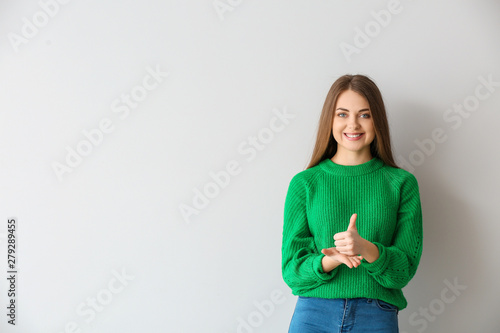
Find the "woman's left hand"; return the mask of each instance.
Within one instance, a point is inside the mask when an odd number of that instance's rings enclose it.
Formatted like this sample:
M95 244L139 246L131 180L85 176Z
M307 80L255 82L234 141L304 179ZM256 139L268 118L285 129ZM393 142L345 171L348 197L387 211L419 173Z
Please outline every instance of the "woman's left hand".
M338 233L334 235L335 245L336 249L342 254L350 256L360 255L360 254L364 253L364 243L365 241L359 234L356 227L356 222L357 214L353 214L350 219L350 223L346 231Z

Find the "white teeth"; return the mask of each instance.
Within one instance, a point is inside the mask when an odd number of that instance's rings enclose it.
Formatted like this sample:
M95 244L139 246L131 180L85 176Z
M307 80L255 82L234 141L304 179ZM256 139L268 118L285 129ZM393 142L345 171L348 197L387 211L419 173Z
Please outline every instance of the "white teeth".
M361 134L352 135L346 134L347 137L351 138L355 138L360 136Z

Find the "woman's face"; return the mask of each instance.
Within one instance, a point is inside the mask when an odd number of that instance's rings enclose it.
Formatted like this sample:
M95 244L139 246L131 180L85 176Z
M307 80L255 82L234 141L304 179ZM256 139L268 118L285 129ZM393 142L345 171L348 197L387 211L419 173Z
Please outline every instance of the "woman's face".
M370 152L370 143L374 140L375 135L371 113L368 101L360 94L351 90L346 90L339 95L336 103L332 131L334 138L338 144L337 151L341 153L345 150L364 154Z

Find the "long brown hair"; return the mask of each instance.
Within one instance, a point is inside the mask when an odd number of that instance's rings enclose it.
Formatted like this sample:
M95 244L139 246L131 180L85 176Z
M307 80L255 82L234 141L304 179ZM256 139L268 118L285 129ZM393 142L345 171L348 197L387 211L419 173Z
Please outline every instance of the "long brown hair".
M375 137L370 146L370 150L372 157L378 157L387 165L398 168L393 158L390 138L390 134L385 107L380 91L376 85L369 77L362 75L343 75L333 83L327 95L319 121L317 137L315 145L310 162L306 169L313 167L326 158L332 158L337 151L337 143L333 137L332 130L336 102L339 95L346 90L351 90L358 93L366 98L369 104L374 125Z

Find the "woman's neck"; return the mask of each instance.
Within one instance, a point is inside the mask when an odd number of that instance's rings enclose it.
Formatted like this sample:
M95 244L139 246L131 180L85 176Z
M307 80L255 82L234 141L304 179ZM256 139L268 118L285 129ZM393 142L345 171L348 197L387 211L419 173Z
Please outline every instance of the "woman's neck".
M330 159L335 163L341 165L357 165L365 163L369 161L373 158L371 154L370 150L365 150L360 152L356 151L345 151L341 150L336 152L336 154Z

